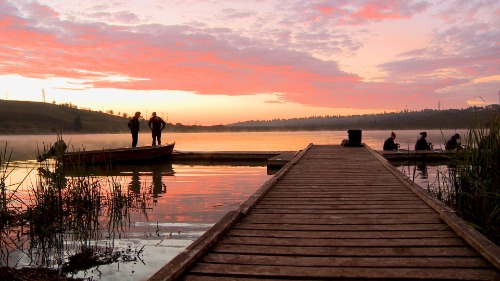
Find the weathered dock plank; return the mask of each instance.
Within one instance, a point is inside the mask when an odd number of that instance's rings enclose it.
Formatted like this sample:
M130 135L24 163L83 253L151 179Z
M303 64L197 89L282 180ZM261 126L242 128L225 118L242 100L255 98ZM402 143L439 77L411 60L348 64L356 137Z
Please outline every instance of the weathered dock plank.
M377 267L425 267L432 268L439 267L443 264L448 264L450 268L486 268L490 265L479 257L431 257L424 259L409 257L388 257L382 260L376 257L317 257L307 256L303 257L291 256L273 256L261 254L250 255L232 254L211 254L201 259L201 262L207 263L230 264L243 264L247 265L256 264L264 264L276 266L285 266L310 267L325 266L338 267L346 265L353 267L366 267L370 266Z
M237 253L242 255L253 254L259 254L291 256L325 256L348 257L412 257L417 256L438 257L481 257L478 253L470 248L463 245L457 246L427 247L407 247L403 248L393 247L343 247L339 246L335 247L313 247L297 246L293 247L281 246L276 246L271 248L267 246L257 245L247 245L243 248L238 245L219 243L212 248L213 253Z
M238 213L234 212L223 226L218 225L179 257L177 257L151 278L151 280L339 280L500 280L498 261L500 254L497 246L486 240L460 221L450 209L425 194L367 148L334 146L313 146L302 152L242 206Z
M226 236L218 243L233 244L238 244L244 247L247 245L266 245L271 247L276 246L298 246L321 247L347 246L360 247L358 246L367 247L420 247L443 246L466 246L463 240L457 237L447 238L429 238L425 237L411 238L357 238L335 239L319 239L301 238L289 237L285 239L284 237L254 237Z
M470 280L495 280L497 276L495 272L491 270L482 268L432 268L428 267L422 268L412 267L390 267L382 268L369 265L365 267L331 266L320 266L308 267L301 266L281 265L276 266L272 265L252 264L253 265L237 264L227 264L205 263L199 262L190 271L189 276L192 278L182 280L206 280L206 275L211 276L233 276L231 280L239 280L239 276L265 278L272 278L282 279L283 277L292 279L312 280L331 279L332 277L346 279L356 278L359 279L373 279L386 280L390 279L405 280ZM199 279L190 279L195 277L202 277Z

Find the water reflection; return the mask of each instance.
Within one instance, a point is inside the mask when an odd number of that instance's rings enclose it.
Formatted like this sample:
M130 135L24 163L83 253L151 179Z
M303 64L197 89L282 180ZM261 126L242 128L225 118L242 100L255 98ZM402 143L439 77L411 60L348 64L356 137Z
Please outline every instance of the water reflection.
M129 190L137 195L146 194L150 194L154 198L153 202L156 203L158 197L167 192L167 184L164 177L170 177L175 175L171 162L166 162L164 163L159 163L148 165L122 165L114 167L109 171L102 171L103 175L111 173L111 176L125 177L126 178L130 177L130 181L128 185ZM140 179L152 179L147 188L143 185L148 182L145 180Z
M399 170L405 175L411 179L415 181L426 182L433 182L437 175L447 171L452 163L449 161L442 160L436 161L437 160L429 161L407 161L389 160L390 164L397 168Z
M200 236L226 213L242 203L269 178L265 166L184 165L165 163L138 166L94 167L90 169L71 170L30 162L12 164L17 167L30 166L35 172L36 184L26 189L18 189L16 194L23 203L17 210L27 218L23 223L6 227L2 230L0 260L3 266L40 266L59 269L77 277L94 278L123 278L118 276L132 276L138 280L145 280L194 240ZM90 263L94 267L87 269L79 268L77 261ZM88 261L93 258L93 264Z
M13 218L2 224L1 254L1 264L8 266L40 266L59 269L63 273L70 274L104 264L135 261L141 260L142 249L129 249L125 252L115 249L114 240L125 237L130 220L130 215L135 209L145 214L147 208L152 208L156 198L168 189L163 176L171 176L175 174L170 163L154 165L103 167L81 167L69 169L54 162L48 162L38 167L38 182L31 190L28 197L23 199L23 209L9 208ZM131 176L131 183L128 188L123 188L118 178ZM151 185L143 189L141 184L141 177L152 177Z
M433 161L429 162L417 161L391 161L389 162L419 186L424 189L438 199L448 204L453 204L455 199L455 191L454 185L455 181L454 170L456 168L456 164L452 161Z
M144 215L153 206L159 196L167 192L167 184L163 177L175 175L171 164L167 163L155 165L133 166L100 167L68 169L53 163L38 167L38 183L32 188L28 198L24 198L24 208L17 211L17 217L23 219L2 228L2 257L6 257L2 264L12 266L14 262L21 265L42 266L49 268L58 268L67 273L85 269L78 261L89 266L95 266L115 262L138 261L143 250L121 252L114 249L114 240L126 237L129 226L131 213L138 211ZM124 188L119 180L130 177L130 186ZM152 178L149 186L141 185L141 178L145 179ZM131 257L134 252L137 256ZM105 241L104 246L100 241Z
M428 177L427 166L425 162L421 162L416 165L416 169L422 179L428 179Z
M141 183L140 178L140 174L138 170L132 172L131 180L128 186L129 186L129 190L137 194L141 193L140 192Z

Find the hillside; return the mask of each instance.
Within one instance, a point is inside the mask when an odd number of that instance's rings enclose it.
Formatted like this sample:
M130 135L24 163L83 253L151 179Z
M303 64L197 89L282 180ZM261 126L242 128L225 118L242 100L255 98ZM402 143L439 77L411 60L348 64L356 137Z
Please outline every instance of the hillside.
M45 134L68 133L113 133L128 132L128 119L100 112L79 109L65 105L59 105L48 103L21 101L0 100L0 132L3 134Z
M301 118L248 121L225 125L207 126L187 125L167 123L166 130L172 132L227 132L250 131L260 132L265 131L334 130L360 129L367 130L393 130L416 129L465 129L469 128L478 121L485 125L492 118L498 118L500 114L500 106L494 105L486 107L473 107L465 109L434 110L428 109L417 111L403 111L395 113L372 114L345 116L316 116L305 118ZM95 111L79 109L75 106L69 105L59 105L47 103L22 101L0 100L0 134L33 134L80 133L84 134L97 133L128 133L128 118Z

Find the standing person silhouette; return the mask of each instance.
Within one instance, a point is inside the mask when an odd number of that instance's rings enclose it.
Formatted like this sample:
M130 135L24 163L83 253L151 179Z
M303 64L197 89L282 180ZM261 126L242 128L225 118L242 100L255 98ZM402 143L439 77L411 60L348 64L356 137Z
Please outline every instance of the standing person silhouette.
M157 116L156 117L156 112L152 112L152 116L149 120L148 125L152 132L152 145L155 146L157 141L159 146L160 144L161 146L161 132L164 128L166 124L166 122L161 118Z
M132 133L132 147L136 147L137 146L137 142L139 139L139 130L140 124L139 117L141 117L141 114L138 110L129 122L128 120L128 127L130 130L131 135Z
M136 147L137 145L138 139L138 135L140 128L140 121L139 119L141 112L136 112L134 116L130 120L128 123L128 126L131 132L132 136L132 147Z

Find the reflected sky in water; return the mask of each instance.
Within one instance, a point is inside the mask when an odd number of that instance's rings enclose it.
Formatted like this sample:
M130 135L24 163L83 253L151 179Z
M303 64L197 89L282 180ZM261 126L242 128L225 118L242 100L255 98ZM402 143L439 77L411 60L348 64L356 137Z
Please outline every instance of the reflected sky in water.
M453 204L454 200L454 192L455 188L452 184L454 181L453 171L454 167L449 165L451 164L444 161L435 162L407 161L405 162L392 162L391 164L394 166L411 180L438 199L446 203Z
M105 265L77 274L78 277L94 277L105 276L107 280L145 280L206 231L229 211L236 209L267 180L271 177L267 172L267 167L263 165L258 166L188 165L162 163L153 165L131 166L118 166L111 170L98 170L93 172L101 184L120 184L133 201L121 226L111 231L107 229L106 216L102 217L101 238L97 243L104 246L113 243L115 250L132 251L143 250L138 261ZM17 188L16 183L24 179L25 183L18 190L17 195L26 198L31 189L37 187L37 163L32 161L11 162L9 184L11 188ZM20 253L13 253L10 258L10 264L17 262L27 264L31 261ZM30 176L25 179L26 172L32 170ZM67 179L75 176L67 172ZM110 173L111 177L103 176Z

